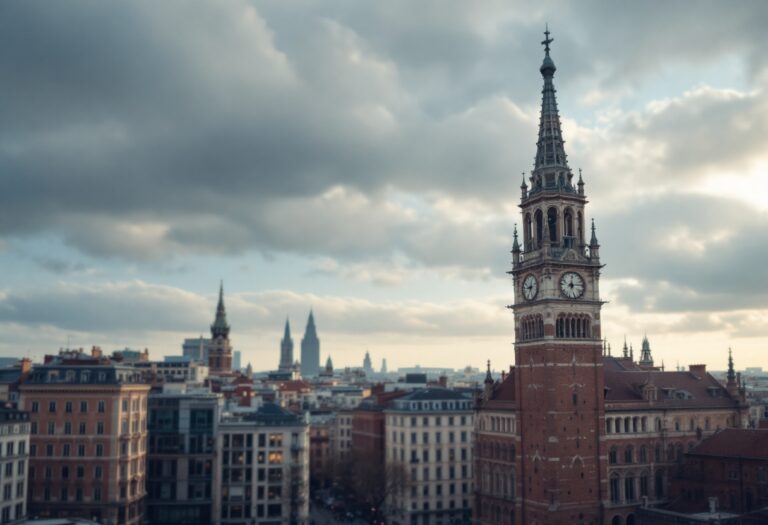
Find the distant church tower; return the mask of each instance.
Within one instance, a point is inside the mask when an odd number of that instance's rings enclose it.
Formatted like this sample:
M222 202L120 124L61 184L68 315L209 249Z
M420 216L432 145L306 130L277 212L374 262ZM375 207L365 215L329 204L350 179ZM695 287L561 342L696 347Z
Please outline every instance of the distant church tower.
M318 376L320 369L320 342L318 338L312 311L310 311L305 333L301 343L301 375L305 378Z
M281 342L280 348L281 350L280 357L280 361L278 369L281 372L291 372L293 368L293 350L294 346L290 331L289 319L286 319L284 331L284 336Z
M366 351L363 363L363 368L365 372L368 376L372 375L374 372L372 365L372 361L370 355L368 351Z
M590 239L586 237L584 184L580 173L577 181L567 163L553 80L556 68L550 54L551 38L547 29L544 42L545 56L539 71L543 78L542 102L535 163L529 179L531 191L523 179L520 204L523 220L522 250L515 230L513 248L513 263L515 339L515 380L521 428L520 461L516 478L521 505L515 523L547 525L574 523L603 523L599 509L607 491L599 473L605 471L606 452L601 436L604 431L604 380L600 323L601 300L598 287L600 272L599 246L593 222Z
M229 338L230 327L227 322L223 296L223 282L221 282L218 303L214 322L211 326L211 340L209 344L209 355L208 362L209 370L211 375L227 375L231 373L232 369L232 349Z
M642 343L640 361L639 359L638 365L644 368L654 368L654 361L652 357L650 345L648 338L644 336Z

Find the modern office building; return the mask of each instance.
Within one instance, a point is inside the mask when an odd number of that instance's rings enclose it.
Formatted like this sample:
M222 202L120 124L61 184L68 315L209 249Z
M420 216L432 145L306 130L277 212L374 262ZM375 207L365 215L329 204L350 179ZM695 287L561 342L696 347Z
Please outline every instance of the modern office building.
M305 525L309 523L309 436L308 425L304 417L292 413L272 403L266 403L257 410L225 414L219 425L216 445L219 458L216 471L214 523L218 525Z
M208 349L211 342L211 339L200 336L196 338L190 338L184 339L182 346L182 355L191 359L192 360L207 366L208 364Z
M149 398L149 436L147 492L147 519L153 525L205 525L213 522L214 473L216 466L215 438L223 400L223 395L211 393L207 389L191 387L184 384L165 384L162 392L151 394Z

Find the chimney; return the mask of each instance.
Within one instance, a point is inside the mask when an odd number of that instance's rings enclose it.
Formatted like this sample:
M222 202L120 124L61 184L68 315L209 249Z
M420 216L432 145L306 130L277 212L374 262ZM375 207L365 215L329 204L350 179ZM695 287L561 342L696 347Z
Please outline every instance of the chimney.
M20 366L22 375L23 374L27 374L31 371L32 367L32 360L28 358L25 357L20 360Z
M102 357L102 352L101 348L97 346L93 346L91 350L91 357L96 358L98 359Z
M448 380L447 376L443 375L442 375L438 378L438 382L441 387L446 388L447 388L447 380Z
M689 371L700 379L706 375L706 364L690 364L689 367Z

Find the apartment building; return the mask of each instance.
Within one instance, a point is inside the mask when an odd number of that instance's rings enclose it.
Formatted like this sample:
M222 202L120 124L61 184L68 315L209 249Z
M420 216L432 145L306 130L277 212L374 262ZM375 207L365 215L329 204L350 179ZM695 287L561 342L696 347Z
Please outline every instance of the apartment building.
M118 365L103 357L99 349L95 347L89 355L81 351L62 351L56 356L47 356L45 364L34 367L27 380L20 388L20 407L29 413L30 436L28 505L30 515L46 518L84 517L108 525L138 525L144 518L148 386L140 382L140 374L131 366Z

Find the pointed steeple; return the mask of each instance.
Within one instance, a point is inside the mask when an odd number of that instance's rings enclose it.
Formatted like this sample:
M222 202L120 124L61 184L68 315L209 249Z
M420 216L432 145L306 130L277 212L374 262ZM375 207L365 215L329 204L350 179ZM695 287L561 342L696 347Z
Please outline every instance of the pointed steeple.
M220 286L219 297L216 312L215 320L211 327L211 334L214 339L218 337L228 338L230 327L227 322L223 294L223 281L221 281Z
M727 384L729 385L733 384L734 386L736 383L736 377L732 355L732 351L729 347L728 358Z
M486 385L491 384L495 383L494 382L491 372L490 364L490 360L488 360L487 363L487 369L486 376L484 382Z
M580 167L579 170L579 177L577 185L578 189L578 194L580 195L584 195L584 184L582 176L582 171Z
M525 172L523 172L522 175L522 182L520 187L521 189L521 195L523 200L527 198L528 188L525 178Z
M517 224L514 225L513 236L513 242L512 253L518 253L520 252L520 248L518 240Z
M591 234L590 247L599 247L599 244L596 235L596 230L595 226L594 217L591 222Z
M626 334L624 338L623 352L623 356L624 358L628 358L629 356L629 351L626 338Z
M333 371L333 365L332 360L330 354L327 358L325 366L325 369L328 374L329 371L332 375Z
M654 366L654 362L651 354L651 350L649 341L646 334L642 341L641 354L640 359L638 365L649 368Z
M293 363L293 354L294 344L291 336L289 320L287 317L286 319L283 338L280 343L280 347L281 351L280 356L280 360L278 370L285 373L291 371Z
M567 157L565 151L553 80L556 69L555 65L550 55L550 45L553 41L547 28L545 32L545 40L541 42L545 47L545 56L540 71L544 80L537 149L534 165L533 184L530 194L534 194L543 190L555 190L570 193L576 192L571 182L572 175L567 163Z

